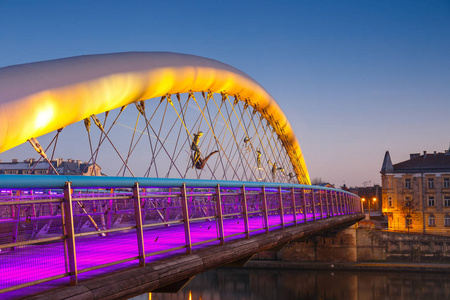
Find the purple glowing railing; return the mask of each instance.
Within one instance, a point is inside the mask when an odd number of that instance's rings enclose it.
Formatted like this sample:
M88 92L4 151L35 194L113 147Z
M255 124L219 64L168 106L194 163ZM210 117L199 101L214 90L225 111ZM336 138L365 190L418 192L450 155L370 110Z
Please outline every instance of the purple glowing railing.
M122 180L106 178L103 185L101 179L81 176L41 176L0 175L0 293L5 292L69 276L71 284L76 284L81 274L99 274L92 271L120 264L124 266L140 265L171 256L214 245L222 245L228 241L240 239L303 223L341 215L362 213L359 196L341 190L312 186L288 184L195 180L128 178ZM89 188L89 178L92 184L96 188ZM34 181L34 186L30 186L30 179Z

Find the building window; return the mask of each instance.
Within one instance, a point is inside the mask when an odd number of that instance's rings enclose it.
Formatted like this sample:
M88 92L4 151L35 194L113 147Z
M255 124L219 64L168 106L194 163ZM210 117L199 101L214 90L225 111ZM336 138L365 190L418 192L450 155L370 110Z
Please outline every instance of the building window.
M434 215L430 215L428 219L428 225L431 227L437 226L435 224L435 219Z
M412 205L411 197L405 197L405 207L411 207Z
M444 207L450 207L450 196L444 196Z
M391 207L393 206L392 197L388 197L388 206Z
M42 175L47 174L47 170L35 170L35 174L37 174Z
M23 169L22 174L30 174L30 170L24 170Z
M446 214L448 215L445 215L444 224L446 227L450 227L450 215Z
M18 170L5 170L5 173L3 174L14 174L12 175L18 174Z
M409 179L405 179L405 189L411 189L411 179L407 178Z
M429 196L428 199L428 206L430 207L434 207L435 205L435 203L434 196Z
M444 178L443 181L443 188L450 188L450 178L446 177L448 178Z
M428 189L434 189L434 178L428 178Z

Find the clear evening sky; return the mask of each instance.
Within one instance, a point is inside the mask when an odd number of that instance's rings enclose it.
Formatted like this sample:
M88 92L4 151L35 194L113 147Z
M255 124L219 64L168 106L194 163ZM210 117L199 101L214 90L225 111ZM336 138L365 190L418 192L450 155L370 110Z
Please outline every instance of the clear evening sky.
M364 182L379 183L382 160L385 151L389 150L394 163L409 159L409 153L449 149L450 139L450 0L413 1L380 0L368 1L300 1L126 1L12 1L0 0L0 67L30 62L87 54L132 51L167 51L193 54L215 59L233 66L247 73L265 87L277 101L291 122L303 151L311 178L318 177L338 185L361 186ZM38 156L26 145L0 154L0 159L4 161Z

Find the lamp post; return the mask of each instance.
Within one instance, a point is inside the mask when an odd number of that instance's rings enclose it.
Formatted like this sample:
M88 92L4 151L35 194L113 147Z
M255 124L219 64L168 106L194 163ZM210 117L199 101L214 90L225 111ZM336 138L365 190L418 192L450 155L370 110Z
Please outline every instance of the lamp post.
M374 204L377 200L377 199L375 196L372 200ZM371 203L369 200L369 221L370 219L370 203Z
M369 215L368 219L370 220L370 209L371 203L373 200L374 204L377 200L377 199L375 196L372 200L371 202L369 199L368 204L369 211ZM364 202L367 200L364 198L360 199Z
M363 210L364 208L364 203L366 199L364 198L365 197L361 198L361 200L363 203ZM365 213L365 212L364 211L364 213Z

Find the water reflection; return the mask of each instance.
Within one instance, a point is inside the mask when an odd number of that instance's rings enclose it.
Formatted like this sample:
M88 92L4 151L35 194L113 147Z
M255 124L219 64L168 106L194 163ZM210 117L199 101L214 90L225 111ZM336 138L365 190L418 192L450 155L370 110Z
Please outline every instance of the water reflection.
M301 271L286 269L270 269L266 270L256 269L242 269L222 268L203 273L194 278L184 289L177 294L168 294L152 293L133 298L133 300L185 300L189 299L196 300L218 300L241 299L245 300L300 299L328 299L345 300L358 299L362 300L377 299L441 299L450 299L450 279L448 274L412 273L388 272L338 272L314 271Z

